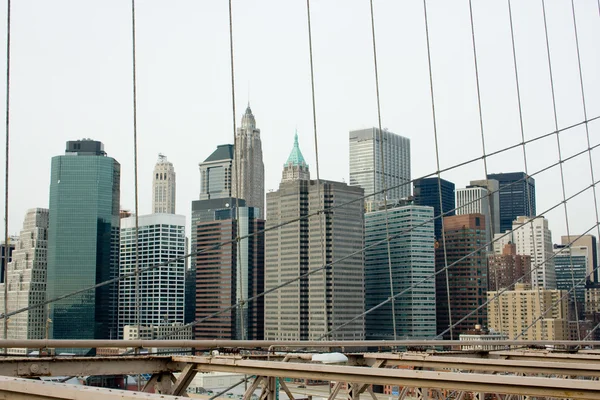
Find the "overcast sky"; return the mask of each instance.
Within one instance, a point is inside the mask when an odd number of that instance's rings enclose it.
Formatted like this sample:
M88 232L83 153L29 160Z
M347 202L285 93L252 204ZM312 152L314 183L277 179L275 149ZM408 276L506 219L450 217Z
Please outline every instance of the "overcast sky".
M129 0L21 0L12 2L10 211L9 233L18 234L27 208L48 206L50 158L64 153L66 140L90 138L104 142L107 153L122 163L121 207L134 208L132 103L131 6ZM151 176L159 152L174 163L177 175L177 212L189 217L192 200L199 198L199 164L220 144L233 142L227 1L175 0L138 0L136 5L137 27L138 114L140 214L151 212ZM305 0L233 0L237 123L249 100L261 131L266 177L265 190L278 188L282 166L292 147L295 128L298 132L302 150L316 178ZM370 18L368 0L315 0L311 3L320 166L322 178L348 181L348 130L377 126L377 117ZM422 1L374 0L383 126L412 140L412 178L435 172L436 166ZM468 1L429 0L428 6L441 167L445 168L482 154L477 105ZM518 143L520 136L507 1L474 0L474 13L487 153ZM540 0L512 1L525 137L529 139L554 130L549 74ZM570 0L547 0L551 52L560 128L584 121ZM600 116L600 19L597 0L575 0L588 113L589 118ZM582 233L596 222L591 189L568 204L571 234ZM538 213L561 201L560 170L556 167L536 176ZM556 136L527 145L528 169L530 174L558 161ZM564 164L567 196L591 184L589 161L586 155ZM525 171L521 147L488 159L489 172ZM485 176L482 161L442 174L460 187ZM563 158L588 147L584 126L561 133ZM555 243L566 230L562 206L548 214ZM588 124L592 145L600 143L600 121ZM600 179L600 150L593 151L595 178ZM0 29L6 32L4 17ZM5 1L0 3L5 17Z

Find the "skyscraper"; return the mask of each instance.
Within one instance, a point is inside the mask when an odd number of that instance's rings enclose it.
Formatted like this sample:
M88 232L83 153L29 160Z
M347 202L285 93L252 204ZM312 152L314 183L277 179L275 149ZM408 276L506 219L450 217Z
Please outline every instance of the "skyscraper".
M456 325L453 330L454 335L467 332L476 325L486 326L487 321L486 308L482 307L471 315L466 317L486 301L487 284L487 269L485 245L485 217L481 214L467 214L444 218L448 272L448 286L446 282L446 272L440 272L436 277L436 303L438 334L440 334L449 328L451 321L453 325L465 317L465 319ZM443 248L439 246L436 253L436 272L445 267ZM446 332L443 336L450 339L450 333ZM448 299L450 299L450 316L448 308Z
M531 217L536 215L536 205L535 182L534 178L528 176L523 172L516 172L512 173L508 173L488 174L487 179L493 179L498 181L500 190L499 194L500 224L500 232L504 232L512 228L512 223L518 216L527 216Z
M568 245L572 242L571 246L585 246L587 249L587 270L586 274L588 275L591 282L598 282L598 274L597 267L599 266L598 261L598 253L597 240L595 236L591 235L584 235L580 237L580 235L574 235L568 236L564 235L566 236L561 236L561 245Z
M438 217L434 221L434 238L441 243L442 227L442 218L440 214L444 213L444 216L451 216L455 215L455 184L449 181L435 177L419 179L414 182L414 205L434 207L434 217ZM439 188L441 185L441 206L440 203Z
M431 279L421 282L435 272L435 263L433 211L432 207L406 204L365 214L365 305L368 310L391 297L390 278L386 238L386 211L388 215L389 234L394 238L390 241L393 293L397 294L418 283L414 288L396 298L394 306L397 339L421 339L436 337L435 280ZM386 304L365 316L366 340L394 340L394 334L391 302Z
M153 173L153 190L152 207L153 213L160 213L175 214L176 200L176 174L172 163L167 160L166 156L159 154L159 159L156 164Z
M172 214L151 214L138 217L139 236L138 240L139 256L138 268L145 268L160 264L177 258L181 258L164 266L140 274L139 281L140 295L139 299L140 313L138 321L136 298L136 277L122 279L119 283L119 305L118 320L119 338L123 338L123 330L125 326L139 324L146 327L153 327L163 325L180 324L184 323L185 277L185 260L181 257L185 256L185 216ZM136 272L136 239L135 216L121 220L120 249L120 275Z
M108 157L101 142L84 139L75 141L68 141L65 155L52 157L49 209L47 297L51 299L116 277L118 273L119 235L120 164L112 158ZM105 339L117 337L117 309L116 284L111 284L51 303L49 307L49 316L52 321L51 339Z
M500 189L499 182L494 179L484 179L480 180L472 180L467 188L474 187L479 187L486 188L488 192L488 199L489 207L491 215L490 220L490 226L491 238L496 233L500 233Z
M493 248L492 240L493 234L492 229L492 220L490 199L489 195L490 193L488 189L484 187L474 186L469 186L466 188L456 189L456 214L459 215L473 214L477 213L485 215L486 231L486 243L490 243L488 247L491 251Z
M530 255L532 268L536 269L531 273L532 285L535 289L538 286L548 289L556 289L556 281L555 264L551 232L548 227L548 220L542 217L533 219L525 216L518 216L513 223L512 241L516 244L517 254L526 255Z
M264 184L264 169L261 140L260 135L260 129L256 129L256 121L249 104L242 118L241 124L236 133L235 154L232 167L232 196L235 198L245 199L248 207L256 207L260 209L260 213L264 214L264 199L265 195Z
M576 246L554 245L554 259L556 275L556 288L560 290L570 291L569 296L569 309L571 316L570 320L575 320L575 299L577 303L577 316L580 320L584 320L585 304L585 291L587 276L588 248L584 246Z
M21 308L39 304L46 300L46 281L48 226L48 209L36 208L27 211L17 245L12 254L12 261L8 263L8 312ZM44 339L46 335L46 324L47 320L46 307L36 307L21 313L11 316L8 325L8 339ZM0 295L0 309L4 310L4 297ZM5 319L0 319L0 329L3 329ZM18 351L24 349L12 349L11 351ZM4 284L0 284L1 292Z
M309 180L308 169L296 142L288 160L284 165L283 178L278 191L267 193L267 225L274 226L294 219L298 221L266 232L265 267L265 291L333 261L344 259L323 271L318 271L265 296L265 340L289 340L318 339L332 329L348 323L345 327L330 335L330 339L364 339L364 319L350 320L364 311L364 275L362 250L364 241L362 189L337 182ZM324 207L335 207L342 204L346 204L322 214L315 214ZM286 179L296 174L291 170L302 171L300 179Z
M236 204L244 204L244 200L236 201L225 199L196 201L196 209L206 210L199 217L195 226L196 248L202 251L196 256L196 285L196 319L203 318L222 308L244 301L263 292L264 286L264 220L259 219L259 208L240 206L236 209ZM260 340L264 338L264 298L260 297L251 302L246 302L242 308L234 308L195 326L194 335L196 339L237 339ZM213 247L218 243L225 243L221 246ZM238 243L236 237L242 237Z
M411 193L410 179L411 181L410 139L401 136L386 130L381 131L377 127L349 132L349 141L350 185L363 188L366 196L384 190L384 175L387 189L387 199L394 200L408 197ZM366 202L384 200L384 193L379 193L374 196L367 198ZM381 159L381 151L383 147L384 163Z
M232 193L232 167L234 151L234 146L229 144L219 145L215 151L199 165L200 171L200 192L199 199L204 200L220 198L231 197Z

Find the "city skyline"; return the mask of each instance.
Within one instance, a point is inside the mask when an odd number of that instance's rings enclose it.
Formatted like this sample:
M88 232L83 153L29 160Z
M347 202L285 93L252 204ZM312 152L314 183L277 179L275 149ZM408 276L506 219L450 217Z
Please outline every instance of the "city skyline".
M17 234L26 209L47 206L48 160L60 151L64 140L85 136L103 141L122 165L122 207L133 209L133 152L132 147L130 43L122 38L130 35L129 8L114 1L100 5L67 3L58 5L15 6L11 84L11 149L9 215L9 234ZM217 144L233 143L233 136L226 4L200 5L190 1L169 7L150 1L138 6L138 106L140 215L150 212L150 176L157 152L167 153L177 169L179 184L177 208L189 216L189 203L199 192L197 165ZM312 112L303 3L284 5L271 1L245 3L233 1L236 80L236 118L238 122L249 99L259 119L265 166L265 190L276 189L280 172L278 155L287 151L290 136L297 127L308 165L315 166ZM320 151L320 174L323 179L349 180L347 168L348 146L342 144L351 130L378 126L368 8L360 2L349 2L342 12L330 2L313 6L317 127ZM434 172L436 168L421 5L398 2L377 2L375 9L380 76L382 126L411 139L413 179ZM441 167L449 166L481 154L470 32L468 28L468 7L440 3L430 5L432 58ZM487 153L521 142L505 3L474 4L482 97ZM517 55L522 92L525 139L554 131L540 4L514 3ZM583 120L579 92L573 82L578 78L572 24L569 7L552 3L547 6L560 128ZM578 23L585 34L580 36L589 116L595 116L600 105L599 52L594 40L600 32L590 5L581 1L577 6ZM539 212L561 201L558 167L536 176ZM557 161L555 140L550 138L527 145L530 173ZM587 215L594 215L590 191L569 202L572 234L589 229ZM565 163L567 196L590 184L586 156ZM488 172L524 171L521 148L488 159ZM482 162L443 173L442 177L463 188L472 179L485 179ZM563 158L585 147L585 129L581 127L563 133ZM563 211L557 208L547 216L556 235L566 234ZM177 28L160 35L150 28L159 23ZM334 16L353 24L329 24ZM590 123L590 134L596 135L598 122ZM89 15L88 24L75 16ZM450 19L465 23L450 25ZM23 157L29 152L37 157Z

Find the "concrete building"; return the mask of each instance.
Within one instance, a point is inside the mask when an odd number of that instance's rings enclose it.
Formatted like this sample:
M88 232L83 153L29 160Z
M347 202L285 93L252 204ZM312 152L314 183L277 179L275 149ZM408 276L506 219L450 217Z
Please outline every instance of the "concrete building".
M152 191L153 195L152 200L152 212L156 214L159 213L175 214L176 200L176 174L172 163L167 160L166 156L159 154L159 159L155 166L153 173L153 180Z
M481 214L469 214L444 217L444 232L446 239L446 244L448 272L448 286L446 282L446 272L441 272L436 275L436 306L438 335L445 331L453 324L462 319L467 317L453 329L453 338L456 339L455 335L466 332L476 325L486 326L487 319L485 306L481 308L468 317L466 316L478 307L483 305L486 300L487 284L487 270L485 244L485 217ZM443 247L438 246L436 253L436 271L442 270L445 266ZM450 331L443 335L444 338L450 338ZM448 307L448 298L451 303L451 316Z
M367 248L365 252L365 308L369 309L388 299L392 293L397 294L424 280L435 272L435 261L433 211L433 207L406 205L365 213L365 244ZM394 305L397 339L424 339L436 337L435 286L435 280L430 279L397 298ZM366 315L365 322L367 340L394 340L394 332L391 302ZM390 283L390 274L386 239L386 211L388 215L389 234L394 238L390 241L392 286Z
M297 218L296 222L266 232L265 269L265 291L333 261L346 258L325 270L316 272L266 296L265 301L265 340L313 340L319 338L330 330L348 322L350 324L328 336L335 340L364 339L364 319L349 321L364 311L364 258L360 251L364 244L363 203L361 199L364 192L360 187L349 186L344 183L303 179L291 180L283 179L278 190L267 194L267 228ZM306 164L296 151L296 144L284 168L289 169ZM319 215L313 215L324 206L334 207L341 204L346 205Z
M12 261L12 253L15 249L16 243L17 238L9 238L9 242L8 247L3 239L0 243L0 283L4 283L4 279L6 263Z
M256 128L256 122L251 110L250 105L248 105L240 125L237 129L236 135L235 152L232 168L232 197L246 200L247 207L259 208L261 215L264 215L264 200L265 196L264 183L264 169L261 140L260 135L260 129Z
M229 144L217 145L217 149L199 165L200 171L200 191L199 200L205 200L232 197L232 168L234 153L234 146Z
M68 141L65 155L52 157L49 208L47 298L53 298L115 278L118 274L119 256L120 164L115 160L107 156L102 143L88 139ZM108 339L117 337L117 283L108 285L54 302L49 305L49 316L52 321L51 339Z
M595 321L596 323L600 322L600 287L592 286L585 289L585 319Z
M456 215L483 214L485 218L486 234L486 243L490 243L488 247L489 251L493 249L493 244L491 243L493 234L492 227L492 219L490 199L490 191L486 188L478 186L469 186L466 188L456 189Z
M500 191L499 196L500 222L499 232L504 232L512 228L512 223L518 216L526 216L531 217L536 216L536 205L535 182L534 178L528 176L523 172L515 172L513 173L506 173L488 174L487 179L489 180L493 179L499 182Z
M513 221L512 230L512 237L511 241L516 244L517 254L530 256L532 261L532 268L538 268L531 274L532 285L534 288L538 286L548 289L556 289L556 280L555 263L551 232L548 228L548 220L542 217L533 219L524 216L520 216Z
M201 201L197 206L196 222L194 226L196 247L201 252L196 256L195 279L196 284L195 295L195 305L196 319L204 318L218 310L246 300L264 292L264 220L260 218L260 210L256 207L246 207L244 200L236 202L243 205L236 208L235 198ZM246 302L243 307L234 308L195 326L193 335L197 339L221 339L262 340L264 336L264 299L261 297L251 302ZM200 211L204 207L204 214L199 216ZM238 243L236 237L243 237ZM215 247L219 242L224 245Z
M561 245L569 245L572 241L572 246L584 246L588 249L587 260L587 267L586 274L588 275L591 282L598 282L598 272L597 268L600 264L598 262L598 245L596 237L592 235L584 235L580 237L580 235L565 236L561 236Z
M438 242L442 243L442 220L443 216L451 216L455 215L455 184L449 181L435 177L418 179L414 183L414 205L433 207L435 220L434 221L434 237ZM440 202L440 187L441 189L441 205Z
M378 201L384 199L384 175L387 189L387 199L394 200L408 197L411 193L411 172L410 139L401 136L386 130L381 131L377 128L369 128L349 132L349 153L350 175L350 186L360 186L368 196L376 192L380 192L365 201ZM380 158L383 149L384 163Z
M587 277L588 254L589 254L587 247L583 246L574 246L554 245L554 261L555 265L557 289L571 291L568 297L569 301L569 321L583 320L585 311L585 292ZM575 302L577 306L575 309Z
M515 283L522 283L531 284L531 257L527 255L518 255L516 249L516 244L509 243L504 246L502 255L492 254L488 255L488 291L496 291L504 288L508 288L513 291Z
M12 259L7 265L8 287L8 312L41 303L46 300L47 245L48 237L48 209L34 208L27 211L19 237L12 255ZM8 339L43 339L47 337L47 318L46 307L37 307L10 317L8 325ZM0 309L4 310L4 296L0 296ZM5 319L0 319L0 330L4 329ZM0 286L0 292L4 293L4 282ZM11 349L11 352L15 351L20 352L25 349Z
M139 249L139 261L136 266L135 225L135 217L126 218L121 221L120 256L120 275L135 272L136 267L145 268L164 263L177 258L181 259L155 269L140 274L139 283L140 295L139 300L140 314L138 319L136 296L136 277L122 279L119 283L119 337L123 337L124 326L138 324L151 327L156 326L184 322L185 282L185 261L181 258L185 255L185 216L172 214L151 214L138 217L139 233L138 245Z
M499 295L498 299L489 302L487 306L488 310L488 324L489 328L507 335L513 340L519 336L519 340L569 340L569 333L567 319L567 303L559 301L566 292L559 290L533 289L527 284L517 284L514 291L507 291ZM491 290L487 295L489 300L493 298L499 293ZM544 318L537 318L551 308Z

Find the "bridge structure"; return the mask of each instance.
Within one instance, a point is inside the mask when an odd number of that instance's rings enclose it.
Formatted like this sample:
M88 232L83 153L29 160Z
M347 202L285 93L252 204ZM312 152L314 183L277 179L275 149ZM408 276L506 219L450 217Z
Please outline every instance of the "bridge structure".
M598 399L600 395L600 341L495 341L491 350L489 341L469 342L469 347L482 350L462 350L465 341L302 341L296 342L211 340L207 341L160 340L148 341L118 341L2 340L0 346L38 348L41 355L51 349L70 348L188 348L201 355L130 355L85 357L73 356L5 356L0 361L0 398L81 399L161 399L188 397L186 390L197 373L226 372L247 375L236 386L248 382L242 399L250 400L256 392L261 400L277 400L280 390L291 399L296 398L288 386L289 379L324 381L331 382L328 400L339 399L358 400L363 392L378 400L373 386L398 386L397 400L412 399ZM131 375L146 374L150 377L140 391L127 391L39 380L40 377ZM348 360L329 364L316 361L313 355L341 351Z
M70 340L11 340L6 322L0 346L5 352L0 358L0 398L23 399L162 399L188 397L187 388L197 374L211 372L232 372L247 376L237 384L247 386L242 398L249 400L258 392L260 400L277 400L281 390L292 400L296 398L289 386L288 379L308 379L331 382L328 400L340 399L357 400L364 394L378 400L373 386L396 386L400 389L393 398L451 400L600 399L600 341L587 340L600 325L595 325L585 337L577 330L578 341L538 341L516 340L563 302L567 302L575 290L584 286L587 278L598 271L596 266L580 281L573 278L571 287L558 301L539 313L533 323L511 340L461 342L453 340L317 341L170 340L168 336L156 341ZM600 143L594 129L600 118L586 103L579 45L575 1L571 0L578 70L576 85L580 87L583 118L569 125L559 127L552 68L556 60L551 57L546 20L545 0L540 3L543 20L555 126L552 131L525 135L521 105L520 82L512 15L511 0L507 1L520 129L520 140L491 152L485 145L486 136L479 85L479 69L472 3L468 0L481 144L481 152L453 165L443 166L440 162L429 28L431 23L427 16L428 1L423 0L423 12L431 99L432 137L431 149L436 153L436 169L419 178L436 177L459 168L474 168L474 164L484 162L482 173L487 177L487 160L522 149L526 180L553 170L560 173L561 199L530 218L529 224L533 236L533 220L563 209L569 242L565 247L566 251L577 236L570 232L567 204L580 204L581 197L593 198L588 226L577 234L600 233L594 164ZM65 377L141 374L149 377L138 392L67 384ZM444 263L443 267L405 290L396 293L393 289L389 243L399 235L390 235L386 222L386 238L375 245L386 244L390 271L390 297L355 318L359 318L384 305L392 305L391 319L395 319L394 305L402 296L422 283L447 273L460 261L502 239L495 238L457 261ZM18 309L3 309L0 318L5 322L10 316L132 277L139 279L140 275L180 259L157 265L136 265L136 271L63 296ZM5 235L8 243L9 177L10 1L8 1L7 47L5 205ZM139 216L137 188L136 59L135 0L132 0L133 98L133 134L135 158L135 214ZM528 170L528 149L542 141L556 139L558 157L547 161L537 169ZM574 190L566 190L564 167L582 159L589 164L590 181ZM306 3L317 180L319 178L317 121L313 64L310 1ZM378 127L382 132L374 5L370 0L370 6ZM230 55L233 135L235 141L236 124L232 4L229 0ZM124 349L115 356L54 356L58 349ZM585 134L585 145L576 152L562 156L561 138L575 131ZM226 307L189 324L193 326L262 297L265 292L252 298L240 298L235 305ZM268 291L284 290L287 285L312 274L325 272L341 260L333 260ZM141 354L141 349L190 349L189 355ZM333 352L342 353L345 361L332 364L317 361L315 355ZM452 318L452 307L448 303L449 327L441 336L449 332L465 319ZM39 356L26 356L11 354L11 349L39 349ZM534 264L527 275L536 274L562 250L552 257ZM473 308L470 315L496 300L507 289L502 289L496 296ZM432 220L442 219L454 210L439 211ZM341 325L323 332L323 339L328 339ZM314 215L321 216L332 210L324 206ZM195 254L211 250L228 242L206 249L199 249ZM443 236L440 246L446 256L446 244ZM136 304L141 295L136 283ZM5 284L4 305L9 303ZM384 183L383 195L391 188ZM363 200L377 193L366 193ZM403 184L412 185L417 178ZM232 242L245 239L237 236ZM49 377L58 381L40 380Z

